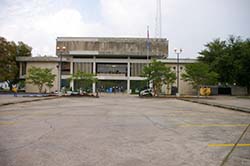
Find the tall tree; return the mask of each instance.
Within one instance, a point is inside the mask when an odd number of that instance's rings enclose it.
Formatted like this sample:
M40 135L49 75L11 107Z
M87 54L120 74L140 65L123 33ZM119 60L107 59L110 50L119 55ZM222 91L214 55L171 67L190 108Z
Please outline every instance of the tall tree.
M241 48L242 48L242 52L240 58L238 58L237 62L238 66L236 70L235 79L235 83L242 86L246 86L248 90L248 94L250 94L250 39L248 39L242 43Z
M31 51L32 51L32 47L31 47L28 45L20 41L19 41L16 50L17 48L17 56L24 56L28 57L32 56Z
M224 40L217 39L205 45L206 48L200 52L200 56L201 55L198 59L202 62L203 62L209 65L210 70L217 72L219 75L218 80L223 84L235 84L235 83L240 86L246 86L248 89L248 93L250 93L250 71L249 67L250 61L250 45L249 43L250 39L243 40L241 37L229 36L228 40L226 41L222 41Z
M1 73L0 77L0 81L7 81L7 84L8 82L10 88L12 88L12 84L15 83L15 79L17 78L18 74L18 67L15 59L16 57L16 46L14 42L8 42L5 38L1 37L0 38L0 73Z
M231 59L228 55L227 52L227 48L226 41L221 41L220 39L216 39L211 42L206 44L205 46L206 48L198 54L202 55L199 58L198 56L198 60L204 63L208 64L210 69L218 73L219 75L219 81L223 83L225 83L230 79L232 71L231 63ZM222 69L226 69L225 68L229 69L226 71L222 71Z
M214 72L209 71L209 67L207 64L201 63L193 63L195 64L190 64L186 65L185 73L181 73L183 74L181 75L183 80L189 82L193 87L197 89L197 93L199 96L199 88L203 85L213 85L217 83L217 80L218 74Z
M177 79L176 78L176 74L171 71L170 67L165 66L165 64L159 61L153 60L149 65L144 67L143 72L143 76L146 77L147 77L148 82L152 82L153 86L153 90L155 95L159 95L160 91L161 88L163 84L168 84L166 85L172 84L173 80Z
M32 66L28 71L28 75L26 79L28 83L29 83L33 84L37 86L39 90L39 93L41 93L44 86L45 85L47 85L50 89L52 84L52 83L55 79L56 75L54 74L52 74L52 69L45 68L41 68Z
M6 38L0 37L0 73L1 73L0 77L0 81L6 81L9 85L10 89L12 88L12 84L16 84L18 82L19 78L19 69L18 64L16 61L16 57L19 56L31 56L31 50L33 49L26 44L22 42L18 42L18 44L17 46L14 42L10 42L5 39Z
M225 52L226 48L226 41L222 41L218 38L211 42L206 44L205 45L206 48L199 53L201 56L198 57L198 60L203 61L201 62L207 63L211 65L211 67L217 67L216 59L219 57L222 57L227 53Z

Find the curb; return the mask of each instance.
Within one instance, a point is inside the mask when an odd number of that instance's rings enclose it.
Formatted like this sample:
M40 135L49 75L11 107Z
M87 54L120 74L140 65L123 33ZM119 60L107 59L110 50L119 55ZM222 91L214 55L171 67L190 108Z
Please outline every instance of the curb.
M38 101L47 100L59 98L57 96L55 97L50 97L35 99L23 101L12 102L4 103L0 104L0 106L5 106L15 104L25 103Z
M158 99L156 98L160 99L158 98L167 99L181 99L179 100L184 99L188 100L191 99L202 99L205 97L201 97L189 96L178 96L180 97L176 96L172 95L173 96L139 96L138 94L138 97L143 98L154 98ZM210 98L205 98L208 99L215 99L212 97L208 97Z
M206 105L217 107L222 108L228 109L232 110L237 111L248 113L250 113L250 109L241 107L237 107L233 106L225 105L215 103L211 103L202 101L191 100L182 98L179 98L177 99L181 100L189 102L201 104Z

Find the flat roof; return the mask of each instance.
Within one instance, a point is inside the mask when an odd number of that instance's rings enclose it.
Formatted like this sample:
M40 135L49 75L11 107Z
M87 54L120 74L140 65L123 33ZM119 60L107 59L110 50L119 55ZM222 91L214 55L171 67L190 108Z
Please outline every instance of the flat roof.
M120 41L118 42L124 41L128 41L143 40L147 40L147 38L141 37L57 37L57 41L100 41L98 40L106 41L104 40L113 41ZM168 41L167 38L149 38L149 40L154 41L158 41L156 40L160 41L160 40L164 41Z
M152 57L168 57L168 40L165 38L149 38L149 42L147 38L124 37L58 37L56 41L57 47L66 47L65 55L69 55L87 56L92 55L110 57L128 56L135 57L151 56ZM62 51L58 50L57 49L56 54L58 54Z
M60 58L58 57L44 57L40 56L38 57L16 57L16 61L21 62L59 62L60 60ZM62 61L68 61L68 59L66 58L62 58Z

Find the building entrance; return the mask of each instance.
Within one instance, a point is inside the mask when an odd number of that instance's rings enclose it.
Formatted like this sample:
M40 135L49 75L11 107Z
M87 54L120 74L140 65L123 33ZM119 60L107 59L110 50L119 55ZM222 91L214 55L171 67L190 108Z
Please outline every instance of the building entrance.
M99 80L97 84L97 88L98 92L113 93L122 93L126 92L127 88L127 81L123 80Z

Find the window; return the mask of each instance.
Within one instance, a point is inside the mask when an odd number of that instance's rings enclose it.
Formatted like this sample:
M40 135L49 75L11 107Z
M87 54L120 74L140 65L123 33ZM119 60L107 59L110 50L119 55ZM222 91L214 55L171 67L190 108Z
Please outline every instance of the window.
M26 74L26 65L27 67L26 62L22 62L21 65L21 76L27 75Z
M100 74L110 74L125 75L127 74L127 64L117 64L113 63L115 64L97 64L97 73Z
M92 73L92 69L93 71L92 66L93 66L92 63L88 62L77 62L75 63L74 64L74 73L77 73L79 71L87 73Z
M131 63L131 76L141 76L142 72L143 72L143 68L148 64L144 63Z
M62 75L69 75L70 73L70 62L62 62L62 67L61 72L62 70Z

